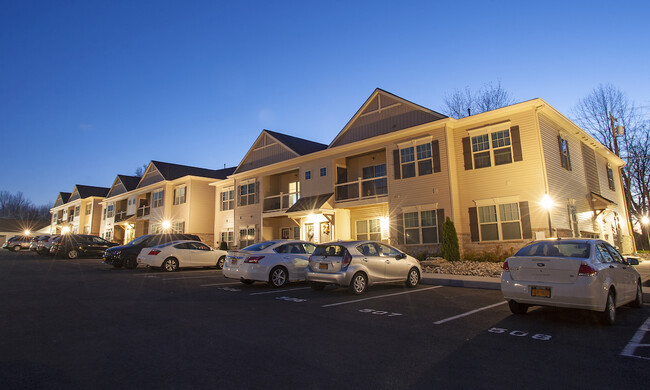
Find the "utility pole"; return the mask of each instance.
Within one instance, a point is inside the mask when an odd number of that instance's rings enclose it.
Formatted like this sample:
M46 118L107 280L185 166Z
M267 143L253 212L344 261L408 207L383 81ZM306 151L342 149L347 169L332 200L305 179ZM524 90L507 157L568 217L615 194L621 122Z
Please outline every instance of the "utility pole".
M627 218L628 232L631 238L633 251L636 252L636 244L635 242L631 216L629 210L631 195L629 192L631 191L630 184L627 179L624 186L623 179L623 167L619 167L619 173L621 180L621 184L624 194L625 211ZM615 151L616 156L620 158L619 149L617 139L617 127L615 126L615 122L617 122L617 119L613 117L611 111L609 114L610 120L613 139L614 153ZM622 134L624 131L623 126L619 126L618 129L620 129Z

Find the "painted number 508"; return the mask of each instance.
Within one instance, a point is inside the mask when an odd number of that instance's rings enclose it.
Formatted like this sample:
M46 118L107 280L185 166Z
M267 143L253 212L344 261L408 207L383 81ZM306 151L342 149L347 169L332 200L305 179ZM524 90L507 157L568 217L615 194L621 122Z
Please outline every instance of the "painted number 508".
M509 331L509 329L501 328L493 328L488 329L488 332L499 334L508 334L512 336L519 337L525 337L529 335L529 332L522 331L518 330ZM532 339L544 341L549 341L552 337L551 335L539 334L535 334L530 336Z

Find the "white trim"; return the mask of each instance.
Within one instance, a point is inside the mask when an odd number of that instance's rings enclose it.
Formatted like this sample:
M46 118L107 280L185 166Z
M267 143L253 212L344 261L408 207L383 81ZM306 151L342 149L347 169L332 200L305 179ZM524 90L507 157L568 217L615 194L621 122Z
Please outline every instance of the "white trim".
M520 203L520 195L515 195L513 196L495 198L481 199L473 201L477 207L479 207L509 203Z
M506 121L497 123L484 126L477 128L467 130L468 135L471 137L484 134L511 128L511 120Z
M418 138L403 142L397 144L398 148L402 149L418 145L427 143L431 143L433 141L433 137L432 135L428 135L428 136Z

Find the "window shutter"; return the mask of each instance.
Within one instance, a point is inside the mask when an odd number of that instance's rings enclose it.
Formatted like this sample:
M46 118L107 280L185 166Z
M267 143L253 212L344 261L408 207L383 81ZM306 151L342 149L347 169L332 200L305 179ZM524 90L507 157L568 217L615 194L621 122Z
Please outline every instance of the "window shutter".
M557 136L558 143L559 153L561 161L561 166L566 168L563 156L562 143L562 139L560 135Z
M396 221L395 225L396 229L396 236L397 244L400 245L404 244L404 233L403 214L401 213L396 215Z
M397 149L393 151L394 173L394 177L397 181L397 179L401 179L401 170L400 157L400 153L399 149Z
M522 237L525 239L532 239L532 232L530 216L529 207L528 201L519 202L519 204L522 232Z
M567 163L567 168L570 172L572 169L570 156L570 152L568 140L566 142L567 156L567 160L566 165Z
M519 126L513 126L510 130L510 134L512 143L513 153L513 161L522 161L523 159L521 145Z
M235 195L237 199L237 206L241 206L241 197L242 199L241 190L241 186L239 186L235 187L236 191Z
M438 243L442 243L442 227L445 221L444 210L445 209L438 209L437 212L437 219L438 239Z
M462 139L463 150L464 160L464 164L465 170L472 170L473 168L472 159L471 144L470 137L466 137Z
M223 193L225 192L220 192L218 198L217 197L219 203L219 207L220 211L223 211Z
M433 168L433 172L436 173L441 171L440 156L439 142L438 140L434 140L433 142L432 140L432 148Z
M479 233L478 219L477 208L475 207L471 207L470 209L469 207L470 229L471 241L473 242L477 242L480 240Z
M253 203L259 203L259 199L260 199L259 195L260 189L260 185L259 181L256 181L255 184L255 194L254 199L255 197L255 202Z

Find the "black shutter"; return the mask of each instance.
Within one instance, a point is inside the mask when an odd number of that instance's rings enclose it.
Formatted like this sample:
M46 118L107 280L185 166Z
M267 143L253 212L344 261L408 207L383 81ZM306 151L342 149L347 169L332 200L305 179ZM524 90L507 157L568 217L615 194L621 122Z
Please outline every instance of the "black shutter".
M567 168L570 172L572 169L570 155L570 153L568 139L564 142L566 142L566 149L567 151L566 156L567 162L566 161L567 167Z
M440 156L439 142L438 140L434 140L433 142L432 140L432 148L433 168L433 172L436 173L441 171Z
M513 152L513 161L522 161L523 159L521 145L519 126L514 126L510 129Z
M477 242L480 240L479 233L478 216L476 207L473 207L469 208L470 227L471 241L473 242Z
M470 137L466 137L462 139L463 150L464 160L464 164L465 170L471 170L473 169L472 158L471 146Z
M400 157L400 153L399 149L397 149L393 151L394 172L394 178L397 179L401 179L401 170Z
M442 243L442 227L445 221L444 210L445 209L438 209L437 212L437 221L438 239L438 243Z
M255 204L259 203L260 199L260 184L257 180L255 183L255 189L254 202Z
M404 244L404 233L403 214L401 213L397 215L396 226L396 232L397 244L400 245Z
M525 239L532 239L532 232L530 216L529 207L528 201L523 201L519 203L522 232L522 237Z
M235 188L236 194L235 192L235 196L237 199L237 206L241 206L242 195L241 194L241 186L236 186Z
M217 197L219 203L220 211L223 211L223 203L222 198L223 200L223 195L224 191L220 192L218 198Z

